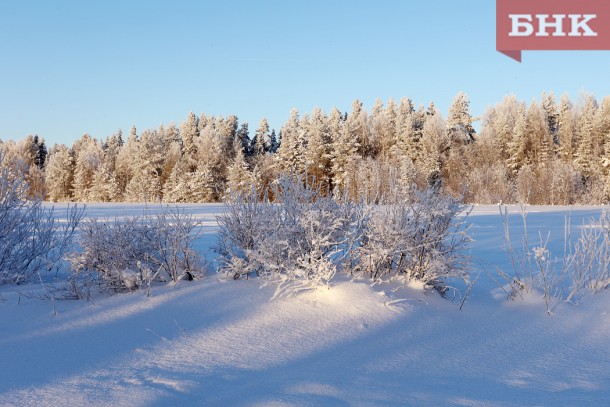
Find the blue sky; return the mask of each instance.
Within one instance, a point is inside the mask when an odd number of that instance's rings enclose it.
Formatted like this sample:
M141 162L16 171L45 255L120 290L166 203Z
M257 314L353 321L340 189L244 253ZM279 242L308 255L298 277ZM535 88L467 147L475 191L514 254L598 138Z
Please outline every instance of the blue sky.
M445 115L452 98L460 90L471 97L472 114L479 114L511 92L528 102L545 90L553 90L558 96L567 91L575 100L584 89L600 98L610 94L610 51L525 52L522 65L495 51L495 0L366 1L116 1L64 1L0 0L0 139L19 139L30 133L44 137L48 144L73 142L85 132L102 139L121 128L126 133L133 124L140 130L183 120L190 111L216 115L235 114L254 131L263 116L278 130L293 107L304 113L316 106L328 111L334 106L347 111L356 97L369 109L376 99L411 97L415 103L427 105L432 99Z

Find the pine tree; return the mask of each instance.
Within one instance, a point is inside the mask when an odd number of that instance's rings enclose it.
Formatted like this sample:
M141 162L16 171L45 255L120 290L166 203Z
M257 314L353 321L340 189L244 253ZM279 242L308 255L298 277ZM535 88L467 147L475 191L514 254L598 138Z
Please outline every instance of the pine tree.
M348 128L347 130L353 135L354 141L358 146L358 152L360 156L365 157L377 155L370 135L369 119L366 111L363 107L363 103L356 99L352 104L352 111L345 120L345 122Z
M163 202L172 203L187 202L187 195L186 187L189 175L187 171L187 166L183 161L178 161L173 167L162 189L163 195Z
M73 193L75 201L85 202L89 200L89 193L92 186L93 178L94 173L103 162L103 152L99 143L88 135L84 135L81 139L76 157L76 161L74 173Z
M181 124L180 129L180 136L182 141L183 151L183 155L189 158L193 158L197 152L196 145L196 140L199 135L198 119L196 115L191 111L188 115L186 120Z
M142 203L153 202L159 202L161 199L161 186L158 177L150 177L150 174L143 172L136 172L133 177L129 182L126 188L124 196L127 202L138 202Z
M174 168L177 164L182 159L180 142L176 141L172 141L165 149L166 152L161 170L161 174L159 178L162 189L169 178Z
M557 105L555 101L555 96L553 92L550 92L548 95L543 92L542 99L542 108L545 112L548 131L553 141L553 144L559 144L559 120L560 122L559 114L559 110Z
M269 152L273 153L273 154L277 153L280 146L280 137L276 136L276 134L274 128L271 132L270 141L270 147Z
M114 175L108 167L107 165L100 165L93 175L92 185L88 195L89 201L100 202L112 202L119 201L121 197L121 192L117 181Z
M422 159L416 165L422 171L426 178L427 183L432 186L437 186L441 181L440 177L445 154L447 153L450 146L450 141L446 129L446 125L439 114L427 116L425 121L422 133Z
M356 159L359 145L350 128L350 125L346 122L341 128L338 138L335 139L332 144L331 160L332 164L333 184L333 191L344 194L349 192L347 189L350 179L349 171L353 163Z
M447 121L447 127L449 134L453 141L468 142L473 141L476 133L472 125L474 120L469 111L470 109L470 102L468 97L464 92L459 92L453 100L449 110Z
M522 167L527 164L527 156L529 141L528 137L527 118L524 104L520 104L516 122L513 132L512 139L508 146L508 151L507 166L512 176L516 176Z
M132 127L129 137L126 143L120 148L115 161L115 175L122 193L125 191L128 184L133 176L133 166L132 166L134 158L138 153L140 139L138 138L136 128Z
M380 150L381 154L387 157L392 154L390 152L397 143L396 123L398 118L398 114L396 105L393 99L391 97L383 113L383 119L381 123L379 136Z
M597 171L597 145L595 123L597 104L594 98L590 96L586 98L581 114L578 120L578 146L574 160L575 167L586 177L592 176Z
M305 154L305 160L307 175L308 177L321 185L322 193L328 193L331 189L331 140L328 119L324 113L319 108L315 108L312 112L311 117L305 129L308 138L308 142Z
M45 184L47 192L47 199L54 202L70 201L72 193L73 173L74 162L69 150L64 144L53 147L50 152L45 169Z
M158 202L161 198L161 183L160 178L164 162L164 140L155 130L151 131L146 130L142 134L139 141L136 145L131 158L131 172L133 175L125 189L125 200L132 202Z
M546 165L553 159L553 141L552 136L549 131L547 115L544 109L539 106L534 99L529 108L527 114L527 125L529 142L528 161L535 165Z
M412 161L418 160L420 153L420 147L419 143L421 134L416 131L415 124L415 110L412 101L406 98L402 98L398 111L396 126L396 131L397 147L401 156L407 157Z
M116 161L121 148L124 144L122 138L122 131L119 129L116 134L114 134L107 138L107 139L103 146L104 154L104 161L106 166L109 171L114 173L116 169Z
M572 163L574 156L574 119L573 108L568 96L565 94L560 98L560 103L558 127L558 133L559 145L558 150L559 156L564 163Z
M267 121L264 117L260 123L254 138L252 142L252 150L255 155L262 155L266 153L271 151L271 140L269 132L269 126Z
M606 174L610 173L610 96L603 99L600 109L598 111L598 122L597 127L599 131L601 140L603 140L603 149L602 166ZM608 181L609 186L610 188L610 181Z
M218 198L214 177L212 170L206 165L200 165L195 172L190 173L187 182L187 189L188 193L186 198L188 202L195 202L199 203L208 202L215 202Z
M293 109L287 122L281 130L281 143L278 152L278 163L282 172L294 172L297 174L301 174L305 172L303 137L301 133L302 131L298 111Z
M225 195L230 196L235 193L246 193L252 186L252 181L250 172L246 161L243 146L238 140L234 143L235 155L235 159L228 169L227 194Z
M493 144L499 153L501 158L505 161L509 158L509 145L513 138L513 134L519 111L519 103L514 95L505 96L501 103L490 109L486 112L484 121L482 125L482 133L490 137Z
M34 159L33 163L37 168L42 170L45 166L46 160L48 154L47 149L44 138L40 138L36 134L33 139Z

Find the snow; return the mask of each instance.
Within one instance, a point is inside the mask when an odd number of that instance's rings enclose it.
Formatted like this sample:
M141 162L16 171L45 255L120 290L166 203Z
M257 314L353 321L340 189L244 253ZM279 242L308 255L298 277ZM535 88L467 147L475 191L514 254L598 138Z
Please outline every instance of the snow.
M154 406L179 405L286 406L454 405L461 406L606 405L610 394L610 292L586 296L580 305L562 304L548 317L541 297L533 293L518 301L507 300L489 277L490 265L509 266L502 249L502 226L497 206L476 206L470 217L473 237L472 254L479 277L464 308L427 291L395 281L375 285L341 276L330 289L309 292L290 298L270 300L274 287L260 287L256 279L225 280L211 272L203 280L154 287L150 298L144 292L96 298L91 304L83 301L42 301L22 294L39 289L38 285L0 287L0 406ZM602 207L531 207L527 220L531 233L551 231L549 248L554 256L562 246L564 219L570 212L574 228L601 212ZM203 220L204 232L196 247L212 261L216 216L222 208L218 205L180 205ZM89 204L87 216L108 217L138 215L143 206L134 204ZM514 239L519 239L521 221L517 208L510 208ZM152 212L160 206L148 205Z

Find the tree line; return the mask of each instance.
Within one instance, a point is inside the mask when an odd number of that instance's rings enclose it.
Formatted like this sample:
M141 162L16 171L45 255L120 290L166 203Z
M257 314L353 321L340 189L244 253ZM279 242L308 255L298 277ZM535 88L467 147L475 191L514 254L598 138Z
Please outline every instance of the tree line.
M583 95L575 103L565 94L558 101L552 92L527 104L510 95L478 117L471 116L468 95L459 92L453 100L446 118L433 105L415 107L411 99L376 101L369 111L356 99L348 113L333 108L329 113L317 108L303 115L293 109L287 121L278 133L263 118L253 134L233 115L227 117L189 114L184 122L138 132L134 127L125 137L121 130L103 140L86 134L69 146L58 144L48 149L43 138L30 135L19 141L0 141L6 173L26 178L29 196L38 196L50 201L109 202L219 202L232 192L266 189L286 172L297 174L318 187L325 194L341 194L355 200L373 203L396 191L431 185L471 203L521 202L535 204L607 203L610 199L610 96L600 102L592 95ZM480 120L478 133L472 124Z

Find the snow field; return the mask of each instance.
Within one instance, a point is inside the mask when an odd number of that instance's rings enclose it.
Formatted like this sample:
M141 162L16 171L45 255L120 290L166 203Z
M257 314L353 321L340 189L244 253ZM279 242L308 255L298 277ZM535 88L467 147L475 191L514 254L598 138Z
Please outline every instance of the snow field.
M228 281L210 272L203 280L155 287L149 299L143 292L95 298L93 303L67 301L55 302L56 316L52 304L18 294L39 287L3 287L0 291L0 405L15 406L108 406L221 405L244 406L331 406L456 405L460 406L549 405L606 405L610 392L610 297L607 292L586 296L580 306L561 304L551 317L546 315L542 298L533 294L524 301L508 301L489 277L490 265L509 266L502 249L501 221L495 206L479 206L471 213L474 267L480 275L462 312L449 301L396 281L376 285L340 276L330 290L313 291L295 297L270 301L274 287L260 287L256 279ZM564 218L570 208L531 208L527 219L530 233L552 229L551 250L557 254L562 245ZM195 247L213 261L215 216L222 208L218 205L186 205L182 206L202 219L204 233ZM140 214L142 206L125 204L88 206L87 216L112 217ZM600 206L571 209L572 225L577 229L583 221L602 212ZM518 241L520 219L511 207L511 226Z

